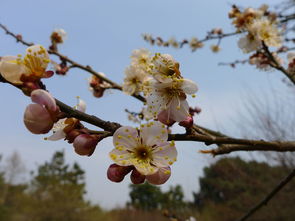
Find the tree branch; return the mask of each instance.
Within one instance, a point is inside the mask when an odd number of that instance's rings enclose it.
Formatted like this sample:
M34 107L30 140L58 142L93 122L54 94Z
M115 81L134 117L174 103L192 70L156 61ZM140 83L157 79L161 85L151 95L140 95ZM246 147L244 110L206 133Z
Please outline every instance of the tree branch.
M60 53L58 51L52 50L48 49L50 50L47 50L49 54L52 54L58 56L60 59L69 63L72 65L72 68L79 68L89 73L106 82L110 84L114 90L115 89L122 90L122 87L118 84L112 81L106 77L95 71L89 66L87 65L85 66L76 62L75 61ZM34 43L30 43L23 40L21 36L22 35L17 35L7 29L4 25L0 23L0 28L2 28L6 33L6 34L11 36L16 39L16 41L21 43L27 46L31 46L35 44ZM145 98L140 95L131 95L134 97L139 100L143 102L145 102Z

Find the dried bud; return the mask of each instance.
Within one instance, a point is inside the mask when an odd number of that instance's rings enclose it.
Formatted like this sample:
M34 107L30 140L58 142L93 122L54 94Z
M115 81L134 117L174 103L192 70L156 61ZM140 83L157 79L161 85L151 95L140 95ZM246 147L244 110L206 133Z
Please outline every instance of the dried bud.
M108 169L107 174L108 179L112 181L113 182L121 182L124 178L132 169L132 167L128 166L127 167L123 166L120 166L116 164L111 164Z
M132 174L131 172L130 178L133 184L140 184L144 182L146 177L147 176L145 176L140 173L135 169L133 169Z
M84 155L91 156L93 153L100 139L99 136L97 136L86 134L81 134L75 138L73 145L75 149L75 152L80 155Z
M147 181L152 184L156 185L160 185L165 183L170 177L171 173L171 171L170 167L165 167L167 168L159 168L159 170L154 174L146 176Z

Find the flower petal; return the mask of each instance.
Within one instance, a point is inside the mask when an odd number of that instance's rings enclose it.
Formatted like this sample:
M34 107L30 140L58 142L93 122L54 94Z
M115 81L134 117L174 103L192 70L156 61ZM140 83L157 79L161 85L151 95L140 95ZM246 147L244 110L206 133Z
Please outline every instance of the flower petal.
M109 154L110 158L117 164L120 166L128 166L133 165L133 158L130 152L126 151L126 149L123 149L122 151L115 148Z
M21 84L23 83L20 79L21 76L24 72L23 66L19 63L17 61L18 57L14 56L5 56L1 58L0 65L0 72L3 77L8 81L14 84Z
M166 167L164 168L159 168L159 170L155 173L151 175L146 176L146 180L150 183L155 185L159 185L163 184L169 179L171 175L171 171L170 167Z
M64 139L66 136L65 131L64 133L63 129L59 129L61 130L58 130L55 132L50 136L46 138L46 140L57 141L57 140Z
M156 144L165 142L168 138L168 132L164 125L162 123L155 121L153 122L151 122L144 125L141 125L140 130L140 137L142 138L143 142L144 145L148 146L152 146Z
M189 94L193 94L197 92L198 88L196 84L196 83L191 80L187 79L182 79L182 84L181 89L185 92L183 93Z
M44 90L40 89L35 89L31 94L31 98L32 102L42 105L46 106L46 108L52 111L56 111L57 107L55 100L52 95L48 92Z
M135 164L133 164L136 169L140 174L145 175L150 175L156 173L158 171L158 167L152 165L148 162L144 163L140 162L139 164L136 160L136 162L133 163Z
M153 164L158 167L166 167L171 165L176 161L177 157L177 150L176 150L174 142L168 143L170 142L163 142L163 143L158 145L158 147L154 148L153 155L153 159L152 164Z
M130 150L133 150L139 143L138 132L136 129L129 126L123 126L125 127L120 127L120 128L116 130L113 136L113 143L115 147L122 146Z

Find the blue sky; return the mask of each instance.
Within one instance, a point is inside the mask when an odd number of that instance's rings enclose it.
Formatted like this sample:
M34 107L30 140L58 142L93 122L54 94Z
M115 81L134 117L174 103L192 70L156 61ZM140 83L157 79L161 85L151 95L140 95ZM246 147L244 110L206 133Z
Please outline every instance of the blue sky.
M262 91L267 93L270 87L277 89L282 88L281 80L282 76L278 72L262 73L247 65L234 69L216 65L222 61L233 61L246 56L237 48L237 37L225 39L221 46L223 51L214 55L209 49L210 45L217 42L209 42L205 48L193 53L186 47L180 50L167 48L152 47L142 40L141 33L148 33L168 39L172 36L178 39L189 38L196 36L201 38L212 28L221 27L227 32L234 31L227 16L231 3L239 5L258 7L261 3L276 4L282 1L275 0L269 1L254 0L238 1L209 0L205 1L187 0L152 0L148 1L134 0L117 1L113 0L106 1L100 0L53 0L49 1L31 0L23 1L1 1L0 16L0 22L16 33L22 34L25 40L48 46L51 31L56 28L64 28L68 34L68 38L60 48L60 52L85 65L91 65L93 69L103 72L111 79L122 84L124 68L130 63L129 57L132 50L139 48L147 48L154 52L168 53L174 56L180 63L183 76L195 81L199 87L197 98L189 100L192 106L199 105L203 110L202 114L195 118L196 122L204 126L222 130L234 135L238 135L235 131L234 121L238 116L237 109L242 108L243 94L250 92L259 95ZM128 198L128 192L129 178L120 184L112 183L106 179L106 170L111 162L108 157L108 152L113 148L111 138L101 141L92 157L82 157L75 154L71 145L64 142L54 142L44 141L43 137L30 134L23 125L22 118L25 107L30 103L29 99L11 86L0 84L1 110L1 135L0 152L6 156L15 150L20 153L27 167L28 171L51 157L53 152L57 150L65 150L68 162L76 161L86 170L88 198L106 208L111 208L118 205L123 205ZM141 110L141 103L117 91L108 92L102 99L95 99L88 90L86 79L91 75L81 70L71 70L67 77L56 76L44 81L51 93L57 98L72 106L76 103L76 95L80 96L87 102L87 112L98 116L106 120L117 121L124 125L132 125L127 119L124 109ZM198 178L202 173L202 168L214 160L210 157L199 154L198 149L205 148L203 144L188 142L177 142L177 148L179 153L178 160L172 168L172 176L162 189L167 189L170 185L181 184L184 188L187 199L191 199L191 191L198 191ZM15 43L13 39L0 30L0 56L7 55L23 54L25 50L24 46Z

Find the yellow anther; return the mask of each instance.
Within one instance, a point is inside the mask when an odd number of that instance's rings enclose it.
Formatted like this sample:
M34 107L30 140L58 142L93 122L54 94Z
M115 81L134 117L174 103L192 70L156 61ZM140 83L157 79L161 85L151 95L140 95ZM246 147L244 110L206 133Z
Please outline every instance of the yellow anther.
M192 97L195 98L197 96L194 94L192 94Z
M118 135L118 139L121 139L123 137L120 135Z
M171 161L169 161L168 164L171 165L174 163Z

